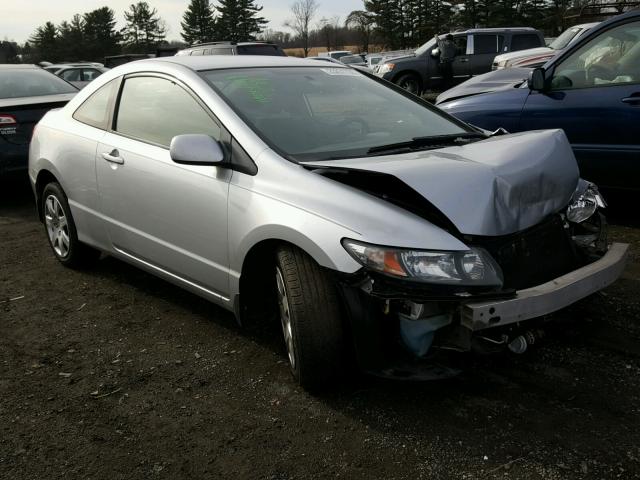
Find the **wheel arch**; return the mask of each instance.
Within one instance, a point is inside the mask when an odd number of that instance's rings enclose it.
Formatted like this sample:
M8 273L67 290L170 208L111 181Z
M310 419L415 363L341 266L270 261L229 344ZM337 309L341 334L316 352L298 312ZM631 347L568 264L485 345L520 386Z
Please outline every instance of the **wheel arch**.
M43 221L42 200L42 195L46 185L52 182L60 183L58 179L54 173L47 169L41 169L38 173L36 178L35 185L35 190L36 202L38 217L41 222Z
M231 277L231 290L234 297L234 310L238 319L242 322L245 318L250 318L253 313L260 313L274 306L271 302L275 296L270 289L275 285L273 273L276 263L276 255L278 248L284 245L293 246L303 251L322 267L333 270L344 270L345 265L341 266L338 259L332 259L329 253L325 252L323 248L307 236L298 231L280 226L281 235L266 236L253 241L242 256L240 268ZM347 266L346 270L353 270L354 265L356 270L360 267L353 260L354 264ZM244 300L248 298L252 299L250 303ZM342 250L342 246L338 243L338 247ZM349 257L345 250L344 254Z

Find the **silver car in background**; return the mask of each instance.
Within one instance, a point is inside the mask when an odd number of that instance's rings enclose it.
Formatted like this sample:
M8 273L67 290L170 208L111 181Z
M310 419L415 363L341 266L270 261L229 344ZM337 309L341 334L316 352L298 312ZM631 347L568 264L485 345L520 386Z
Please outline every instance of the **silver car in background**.
M94 63L75 63L71 64L59 64L46 66L45 69L72 84L77 88L81 89L97 78L109 69L102 66L102 64Z
M580 180L575 159L563 131L553 130L508 135L490 134L463 123L394 86L344 66L291 58L185 56L132 62L105 73L60 110L49 112L37 126L30 149L29 172L39 210L53 254L66 266L82 268L106 252L233 311L240 322L280 320L293 377L307 389L323 388L348 371L349 360L354 358L362 370L381 375L419 377L451 350L466 351L476 346L522 352L535 339L544 317L612 283L623 270L628 246L607 243L602 209L605 204L595 186Z
M548 46L510 52L498 55L494 59L492 66L492 70L498 70L510 68L533 68L542 66L561 51L577 40L583 35L598 24L598 22L576 25L567 29L558 37L551 42Z

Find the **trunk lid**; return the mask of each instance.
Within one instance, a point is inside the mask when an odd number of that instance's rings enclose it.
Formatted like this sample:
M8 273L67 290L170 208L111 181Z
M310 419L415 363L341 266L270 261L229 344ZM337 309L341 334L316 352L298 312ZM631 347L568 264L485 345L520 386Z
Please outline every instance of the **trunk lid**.
M43 96L22 98L0 99L0 115L7 115L13 117L17 123L4 126L0 125L0 139L8 143L16 145L24 145L29 143L31 139L34 127L49 110L63 107L76 94L64 94L60 95Z

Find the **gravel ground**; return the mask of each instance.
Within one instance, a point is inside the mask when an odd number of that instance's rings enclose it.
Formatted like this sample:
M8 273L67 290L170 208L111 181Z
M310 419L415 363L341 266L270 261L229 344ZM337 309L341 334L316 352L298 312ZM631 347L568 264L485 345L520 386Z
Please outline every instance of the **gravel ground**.
M423 383L402 383L357 377L339 392L313 397L295 386L290 379L277 327L246 331L237 327L231 315L198 298L109 257L87 272L67 271L54 260L34 211L28 185L0 185L0 478L7 479L253 478L258 479L364 478L549 479L582 478L640 478L640 230L633 227L613 226L611 238L633 243L632 259L624 276L616 285L570 309L548 332L544 343L523 356L470 357L466 371L452 380Z

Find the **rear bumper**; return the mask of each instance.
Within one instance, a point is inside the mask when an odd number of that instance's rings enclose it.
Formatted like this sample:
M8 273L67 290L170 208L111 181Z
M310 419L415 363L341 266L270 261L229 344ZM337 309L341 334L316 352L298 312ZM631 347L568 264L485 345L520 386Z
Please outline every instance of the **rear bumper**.
M461 306L461 325L473 331L503 326L547 315L566 307L612 284L623 272L628 254L629 244L614 243L603 257L592 263L546 283L530 288L518 291L516 297L512 299L467 303Z
M15 144L7 142L0 137L0 175L6 173L18 171L26 171L28 167L29 144Z

